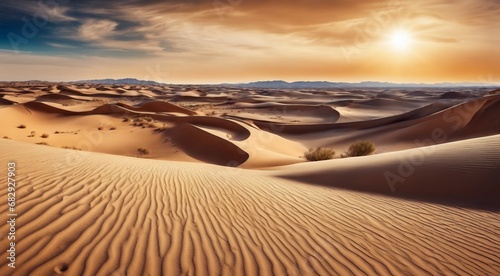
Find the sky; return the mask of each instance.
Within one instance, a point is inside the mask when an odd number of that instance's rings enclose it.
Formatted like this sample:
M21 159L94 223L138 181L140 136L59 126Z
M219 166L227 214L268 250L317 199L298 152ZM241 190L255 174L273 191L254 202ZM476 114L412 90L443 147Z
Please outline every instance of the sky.
M197 0L178 1L142 0L89 1L79 0L1 0L0 5L0 80L7 81L29 80L68 81L76 80L129 77L168 83L231 83L263 80L360 82L365 81L383 81L405 83L468 82L500 83L500 0L422 0L418 1L402 0Z

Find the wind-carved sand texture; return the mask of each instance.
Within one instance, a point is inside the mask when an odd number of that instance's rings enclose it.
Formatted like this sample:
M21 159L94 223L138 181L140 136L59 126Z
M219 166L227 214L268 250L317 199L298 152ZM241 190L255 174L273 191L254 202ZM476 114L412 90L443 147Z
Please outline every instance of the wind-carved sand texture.
M16 269L7 266L7 238L0 237L0 275L410 275L500 275L500 95L490 89L386 90L367 89L360 91L298 90L257 90L202 86L118 86L9 84L0 87L0 138L1 165L14 160L17 168ZM378 151L373 155L307 163L302 156L308 148L322 146L333 147L339 155L358 139L375 142ZM7 186L0 187L0 216L7 218ZM0 233L8 233L8 224L2 223ZM6 168L0 181L6 183Z

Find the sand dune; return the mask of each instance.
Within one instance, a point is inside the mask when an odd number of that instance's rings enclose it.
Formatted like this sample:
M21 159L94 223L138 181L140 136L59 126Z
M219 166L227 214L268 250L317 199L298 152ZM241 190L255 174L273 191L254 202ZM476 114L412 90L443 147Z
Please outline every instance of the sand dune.
M299 164L286 167L270 174L303 182L396 196L408 197L423 200L433 200L478 204L487 204L500 210L500 186L498 182L500 178L500 135L491 136L433 146L371 156L325 161L320 164L314 163ZM356 173L361 170L362 174Z
M249 156L247 153L232 143L190 124L181 124L172 128L167 131L167 135L173 139L174 143L190 156L194 158L208 163L226 166L239 166L247 160Z
M38 146L3 140L0 144L3 162L10 160L3 156L14 156L19 168L17 250L17 268L13 274L6 265L6 243L1 244L0 275L47 275L62 273L69 275L178 275L182 274L211 275L286 275L380 274L460 274L493 275L500 272L499 259L500 239L491 226L498 222L499 214L382 197L305 185L261 175L255 172L202 165L155 161L90 153L79 165L68 166L65 162L73 151ZM44 163L48 158L55 161L50 167ZM2 186L1 197L5 199L6 189ZM4 216L6 205L1 205L0 212ZM7 225L2 223L0 230L5 233Z
M10 101L12 100L5 99L2 97L0 97L0 105L11 105L15 103L16 102Z
M484 88L428 89L273 89L267 90L189 85L144 85L44 84L20 83L0 87L0 138L0 159L3 164L14 161L17 167L16 270L7 267L7 240L2 237L0 244L0 275L381 275L500 275L500 198L500 94ZM370 156L307 163L303 156L308 147L333 146L338 155L357 139L375 142L377 152ZM7 184L0 187L0 200L7 203ZM7 204L0 204L0 215L7 217ZM0 232L8 233L8 223L0 224ZM7 183L6 174L0 174L0 181Z

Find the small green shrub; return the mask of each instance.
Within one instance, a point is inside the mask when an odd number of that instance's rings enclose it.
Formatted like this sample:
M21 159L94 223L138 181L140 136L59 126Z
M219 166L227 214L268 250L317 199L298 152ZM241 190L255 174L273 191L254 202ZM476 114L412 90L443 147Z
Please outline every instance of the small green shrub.
M372 142L368 141L358 141L349 146L351 147L341 156L344 157L350 157L365 156L370 155L374 153L376 149L374 144Z
M335 151L331 148L327 148L319 147L317 148L312 148L305 152L304 157L309 161L317 161L333 159L335 155Z

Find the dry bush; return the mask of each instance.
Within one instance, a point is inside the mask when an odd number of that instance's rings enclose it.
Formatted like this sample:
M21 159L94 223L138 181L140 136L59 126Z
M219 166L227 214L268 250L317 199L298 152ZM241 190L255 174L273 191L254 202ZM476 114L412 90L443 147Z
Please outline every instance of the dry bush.
M163 132L168 128L165 126L160 126L162 127L157 127L154 131L158 133Z
M116 127L110 127L109 130L116 130Z
M81 151L81 149L76 147L70 146L63 146L65 147L61 147L65 149L77 150Z
M20 124L22 125L18 125L17 128L24 129L26 128L26 125L24 124Z
M150 154L150 150L146 148L138 148L138 150L136 150L140 153L139 154L143 155L147 155Z
M335 155L335 151L331 148L327 148L319 147L317 148L312 148L305 152L304 157L309 161L317 161L333 159Z
M45 133L41 135L41 138L48 138L49 136L50 135Z
M350 145L349 149L342 156L343 158L348 157L366 156L374 153L376 149L374 144L372 142L368 141L359 141Z
M49 146L49 144L45 142L40 142L35 144L42 145Z

